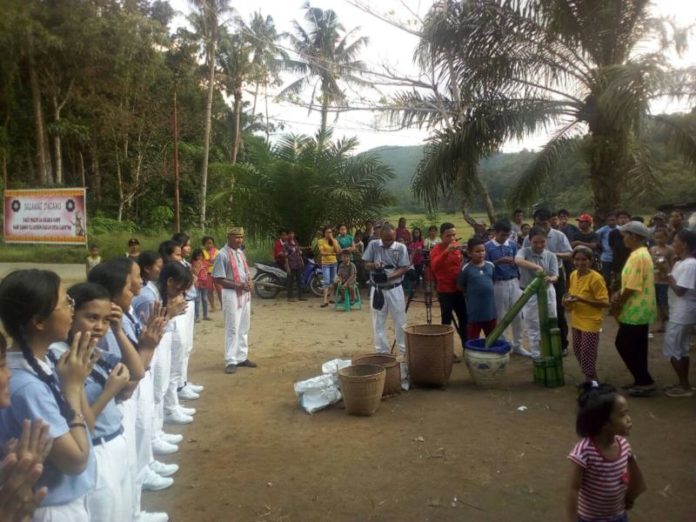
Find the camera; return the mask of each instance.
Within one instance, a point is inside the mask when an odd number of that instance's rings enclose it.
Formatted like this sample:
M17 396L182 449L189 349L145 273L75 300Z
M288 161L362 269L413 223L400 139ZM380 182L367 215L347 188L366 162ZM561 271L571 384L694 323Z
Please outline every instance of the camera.
M372 278L375 284L385 284L388 280L388 276L386 272L384 267L380 267L375 269L372 274Z

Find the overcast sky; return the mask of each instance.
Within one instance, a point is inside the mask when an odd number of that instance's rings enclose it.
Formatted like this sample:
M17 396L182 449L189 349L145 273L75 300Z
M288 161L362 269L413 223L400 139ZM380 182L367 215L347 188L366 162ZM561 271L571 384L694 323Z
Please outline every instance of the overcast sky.
M360 26L360 34L369 37L369 43L362 53L361 59L370 69L379 70L385 64L405 75L416 76L418 71L412 60L414 50L418 41L416 37L360 10L345 0L312 0L310 5L324 9L333 9L347 30ZM334 137L357 136L360 141L360 151L382 145L409 145L422 143L427 136L426 132L413 129L396 130L383 130L389 126L372 113L361 111L341 114L338 121L334 122L331 114L329 121L334 128ZM279 33L292 30L292 19L303 23L303 5L306 0L269 0L239 1L231 0L230 3L246 21L255 10L265 15L272 15ZM307 110L285 102L280 103L271 101L269 105L270 118L276 122L285 122L285 131L313 135L319 127L321 117L317 111L309 114ZM408 11L423 16L433 2L429 0L362 0L361 3L369 5L378 11L404 21L413 20L415 15ZM681 25L696 23L696 0L654 0L656 14L673 17ZM537 148L545 143L545 136L534 136L523 142L506 144L505 150L512 151L524 148ZM184 15L191 10L188 0L170 0L171 5L183 15L173 22L177 25L185 23ZM675 65L696 64L696 38L692 38L690 50L680 59L675 59ZM670 112L686 109L675 104L663 103L653 107L653 112ZM376 92L363 93L348 87L348 99L357 100L362 95L375 99L380 95ZM311 90L302 98L309 101ZM286 86L294 77L288 75Z

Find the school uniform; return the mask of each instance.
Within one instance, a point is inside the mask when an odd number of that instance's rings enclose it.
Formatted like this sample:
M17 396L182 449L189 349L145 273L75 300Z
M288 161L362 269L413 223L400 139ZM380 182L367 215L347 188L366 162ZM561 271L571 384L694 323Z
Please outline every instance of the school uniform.
M11 400L11 407L0 410L0 445L5 445L10 438L20 438L22 431L22 424L25 419L34 420L41 419L49 425L49 435L55 439L61 437L70 431L67 421L61 414L49 384L43 382L29 365L20 352L7 352L6 357L7 366L13 374L9 384ZM90 441L90 452L87 465L83 471L76 475L69 475L59 471L48 458L44 464L44 471L36 485L37 489L46 485L48 493L33 516L32 520L42 522L87 522L89 519L86 502L87 494L95 485L95 460ZM59 386L51 362L37 359L38 364L52 380L52 386Z
M225 328L225 346L224 355L226 365L238 365L248 360L248 334L250 327L251 293L245 290L222 288L222 304ZM240 249L233 249L228 245L220 250L215 260L212 277L232 280L239 284L252 280L244 252Z
M128 473L128 451L126 439L123 435L122 414L113 397L96 418L94 430L91 436L96 466L95 486L87 493L87 508L90 520L104 522L120 522L129 518L132 513L132 498ZM85 382L85 392L89 405L93 404L103 393L106 381L114 367L120 362L120 358L107 352L103 353ZM69 348L66 342L51 344L50 350L57 361Z
M507 240L502 244L493 239L485 243L486 259L494 264L493 283L497 317L500 322L521 296L518 266L514 264L496 264L496 261L504 257L510 257L514 259L518 250L517 244L511 240ZM512 333L512 347L514 352L520 352L522 345L522 314L517 314L511 323Z
M195 304L198 298L198 290L194 284L184 293L187 304L185 313L175 318L174 321L176 326L172 341L172 370L170 380L170 388L167 393L168 402L174 403L170 395L173 389L173 394L177 397L176 402L177 408L179 404L177 392L185 386L187 378L190 355L193 348L193 338L195 319ZM186 261L181 262L190 270L191 265ZM165 409L168 411L172 409L165 402Z
M541 333L540 328L538 308L538 297L536 293L527 302L523 309L523 315L528 332L529 348L533 357L538 357L540 354ZM523 259L541 266L547 276L558 277L559 271L557 257L546 248L541 254L534 253L531 247L524 247L517 253L516 258ZM556 294L554 285L548 284L547 288L548 310L548 317L557 317L556 300ZM531 283L535 275L532 270L525 268L520 268L520 285L523 290Z

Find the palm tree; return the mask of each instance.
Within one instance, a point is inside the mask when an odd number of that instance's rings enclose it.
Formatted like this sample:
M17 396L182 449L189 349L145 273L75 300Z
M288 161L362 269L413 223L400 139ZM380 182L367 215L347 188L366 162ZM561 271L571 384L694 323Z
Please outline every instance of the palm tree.
M432 206L438 194L457 186L472 190L479 182L476 173L480 159L496 151L510 139L522 139L541 131L551 131L553 136L520 176L509 201L515 205L530 202L546 179L552 176L559 158L578 148L586 154L596 215L601 220L621 202L622 193L627 187L633 190L648 186L655 180L642 131L650 115L650 101L665 96L682 97L696 94L695 70L672 70L667 63L666 53L684 41L683 33L649 16L647 0L446 0L438 2L428 14L424 34L433 64L440 73L452 79L450 95L457 97L458 118L434 134L418 169L414 190ZM676 142L694 143L694 136L675 119L669 119ZM401 112L404 118L414 117L415 106ZM645 41L653 41L654 50L640 51Z
M223 17L231 11L228 0L190 0L192 4L197 10L189 16L189 22L194 26L194 34L202 43L208 77L205 120L203 161L201 168L200 205L200 228L205 230L206 218L208 166L212 120L212 107L215 84L215 67L216 53L220 35L220 30L223 24Z
M232 164L236 163L241 141L241 122L243 87L250 77L253 70L253 65L251 61L251 54L252 48L248 39L242 31L232 34L224 31L220 40L218 52L218 61L222 69L221 82L228 93L233 96L234 126L234 133L231 157ZM239 19L237 23L243 28L243 22Z
M244 222L253 235L266 236L274 234L280 227L291 227L302 241L309 243L318 228L325 223L342 223L357 225L369 216L379 215L391 199L384 187L386 181L394 175L375 155L367 154L353 155L358 142L354 139L331 142L331 134L322 136L284 135L275 146L256 140L250 142L245 157L249 158L249 163L239 163L232 168L234 181L229 187L211 198L211 203L222 206L237 222ZM234 200L235 205L230 209L229 200Z
M252 108L252 118L256 117L257 102L261 86L264 90L265 108L265 118L266 140L270 138L270 126L268 114L268 85L280 85L279 73L283 64L289 60L289 55L277 44L280 37L276 30L272 16L264 16L259 12L254 12L248 26L243 29L252 46L252 61L254 68L252 78L255 85Z
M309 29L305 29L297 20L293 22L295 34L288 35L292 45L299 56L299 60L288 60L285 66L303 75L281 91L281 95L298 94L307 86L313 85L312 98L309 106L310 112L314 107L315 94L319 91L321 122L319 137L324 136L327 128L327 119L330 106L345 99L345 94L341 87L340 82L361 86L370 85L358 75L364 70L364 66L356 57L368 41L367 36L356 37L358 27L346 32L333 10L324 10L312 7L306 3L304 19Z

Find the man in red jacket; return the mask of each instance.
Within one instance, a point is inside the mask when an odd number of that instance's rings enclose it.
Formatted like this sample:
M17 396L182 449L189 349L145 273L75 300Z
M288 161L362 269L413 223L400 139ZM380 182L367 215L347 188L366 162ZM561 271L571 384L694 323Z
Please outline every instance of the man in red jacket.
M440 227L441 242L433 247L430 251L430 269L436 280L436 288L441 311L441 323L448 325L452 323L453 312L457 317L458 332L463 346L466 339L467 312L463 293L457 289L456 281L464 261L462 246L456 240L456 229L452 223L443 223Z

